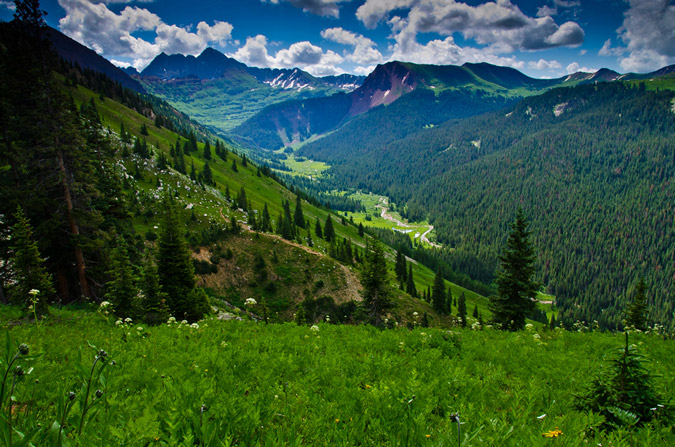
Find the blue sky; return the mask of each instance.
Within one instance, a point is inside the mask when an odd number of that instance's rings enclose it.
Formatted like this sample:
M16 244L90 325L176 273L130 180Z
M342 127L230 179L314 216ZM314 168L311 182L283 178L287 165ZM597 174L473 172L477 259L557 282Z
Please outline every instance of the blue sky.
M119 65L142 69L160 52L199 55L208 45L251 66L284 68L299 67L317 76L344 73L368 74L376 64L394 60L435 64L461 64L465 62L487 62L516 68L534 77L555 77L578 71L590 71L605 67L621 72L647 72L675 63L675 0L357 0L41 0L49 24ZM13 1L0 0L0 20L12 18Z

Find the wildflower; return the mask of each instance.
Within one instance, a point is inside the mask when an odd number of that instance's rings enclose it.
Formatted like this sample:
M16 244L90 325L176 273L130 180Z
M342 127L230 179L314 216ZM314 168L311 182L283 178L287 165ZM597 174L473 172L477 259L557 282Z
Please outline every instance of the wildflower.
M418 315L418 311L417 313L416 311L412 313L413 317L417 318L419 314Z
M124 319L124 322L127 323L131 323L133 320L130 318L128 317Z
M431 437L431 435L430 434L426 434L425 436L427 439Z
M318 332L319 331L319 327L316 325L312 325L310 328L310 330L314 332Z
M538 333L534 333L536 334L533 334L533 338L538 341L539 339L540 341L541 337Z
M102 301L99 306L101 309L105 309L107 307L111 305L112 304L108 301Z
M327 323L330 323L330 316L328 315L326 315L325 320Z
M71 402L72 401L76 399L76 393L72 391L71 390L68 394L68 398Z
M199 329L199 325L196 323L194 323L189 326L193 329Z
M220 344L220 346L224 348L228 346L228 343L224 341L223 340Z
M115 323L116 326L120 326L124 324L123 320L122 319L118 319Z
M103 395L103 391L99 389L97 389L95 393L95 394L97 398L101 398Z
M41 292L37 289L32 289L28 292L29 294L30 295L35 296L39 294Z
M562 431L557 428L554 430L552 430L548 432L542 433L542 436L546 438L556 438L562 435L563 433Z
M138 332L142 332L144 329L143 327L139 326L136 328Z
M537 416L537 419L541 420L547 416L547 414L543 414L539 416Z
M528 323L525 325L525 329L528 331L530 331L534 330L534 325L530 323Z
M168 324L172 324L176 323L176 318L172 316L170 316L167 322Z
M340 419L335 419L335 423L339 423L340 421Z
M366 389L371 388L372 388L372 386L367 384L365 386Z
M20 354L23 355L28 355L29 353L29 347L27 344L23 343L19 345L18 349Z
M188 321L186 320L181 320L180 324L183 325L187 325L188 323Z

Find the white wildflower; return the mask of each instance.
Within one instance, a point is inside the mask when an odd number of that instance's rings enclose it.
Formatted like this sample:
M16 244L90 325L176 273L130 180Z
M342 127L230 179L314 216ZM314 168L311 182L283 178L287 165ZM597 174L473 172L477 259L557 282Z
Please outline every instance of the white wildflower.
M249 307L251 306L255 306L257 303L257 301L253 298L247 298L245 302L245 306Z
M319 331L319 327L316 325L312 325L310 328L310 330L314 332L318 332Z
M124 319L124 322L127 323L131 323L133 320L130 318L128 317Z
M199 325L197 323L193 323L189 326L193 329L199 329Z

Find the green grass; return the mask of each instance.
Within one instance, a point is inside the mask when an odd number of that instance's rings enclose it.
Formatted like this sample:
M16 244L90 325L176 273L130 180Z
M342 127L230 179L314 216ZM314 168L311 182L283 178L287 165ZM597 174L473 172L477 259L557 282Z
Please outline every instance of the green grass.
M457 446L457 425L450 417L455 412L461 416L461 446L496 446L675 445L675 436L669 423L609 433L599 430L600 416L573 409L574 393L580 392L623 344L622 334L567 332L563 331L506 333L495 331L419 329L378 330L372 327L319 324L317 331L292 324L267 325L244 321L204 320L196 327L173 325L140 328L135 324L117 327L101 315L57 309L38 329L28 321L9 322L2 307L2 324L9 329L11 355L19 342L27 343L36 358L18 360L25 370L33 368L31 374L18 382L13 394L13 426L22 433L40 430L33 440L34 445L55 446L62 398L73 390L76 394L61 430L68 445L245 446L317 445ZM630 339L650 361L646 364L666 400L675 398L673 342L654 335L635 334ZM85 417L81 436L77 434L88 376L97 349L104 349L116 364L95 372L89 399L98 403ZM544 438L541 434L557 429L563 433L556 439ZM5 358L8 349L2 344L0 358ZM102 390L101 398L94 399L96 388Z

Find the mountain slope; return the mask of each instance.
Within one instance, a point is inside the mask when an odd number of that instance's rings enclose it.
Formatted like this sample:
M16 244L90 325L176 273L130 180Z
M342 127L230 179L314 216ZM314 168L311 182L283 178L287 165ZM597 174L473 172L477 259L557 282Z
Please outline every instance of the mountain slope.
M60 32L52 28L47 28L46 37L51 43L57 54L64 59L85 69L89 69L106 75L107 77L125 87L140 93L146 93L145 88L136 80L132 78L126 73L92 50L87 48Z
M416 221L426 217L436 228L438 240L454 249L455 256L474 260L462 267L477 279L490 283L514 209L521 205L530 219L544 285L558 297L558 304L567 322L599 320L604 327L617 327L637 276L644 275L651 289L651 319L672 325L673 298L668 291L673 288L675 236L669 228L672 222L675 172L673 91L649 92L640 86L617 82L558 89L524 100L509 109L419 131L399 141L390 142L385 148L364 146L351 150L322 151L321 140L303 147L300 153L332 164L330 188L363 188L390 196L398 203L407 203L407 214Z

